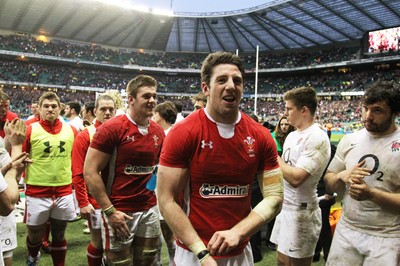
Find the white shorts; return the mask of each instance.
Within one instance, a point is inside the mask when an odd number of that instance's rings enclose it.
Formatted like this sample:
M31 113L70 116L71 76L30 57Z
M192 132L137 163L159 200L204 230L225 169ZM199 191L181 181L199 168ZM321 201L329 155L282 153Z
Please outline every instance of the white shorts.
M0 216L0 232L1 248L3 252L7 251L12 250L17 247L17 224L15 221L14 212L13 212L9 214L11 215L5 216Z
M3 252L12 250L16 248L17 246L16 227L16 223L14 214L13 211L10 215L6 216L0 216L0 233L1 247Z
M101 209L95 209L94 212L90 213L90 218L88 222L89 226L89 228L94 229L101 229L102 215Z
M47 222L51 218L59 220L67 221L72 220L76 218L75 206L74 205L73 196L74 195L70 194L65 196L56 198L47 197L43 198L34 197L30 196L26 196L25 223L32 226L41 225Z
M314 252L320 233L322 225L321 218L321 212L320 208L300 210L289 209L284 208L277 217L271 235L270 241L277 244L277 251L289 257L296 258L307 258L313 256Z
M223 266L250 266L254 265L252 252L250 242L249 242L244 249L242 254L236 256L218 259L216 261L218 265ZM176 266L185 266L189 265L194 266L200 266L199 260L194 254L194 253L190 251L185 249L178 245L176 245L175 255L174 260Z
M135 236L139 236L145 238L156 238L161 236L161 231L160 227L158 209L157 204L155 206L146 211L142 212L125 213L133 218L133 220L126 220L127 225L131 233L130 237L125 240L116 239L113 234L113 231L111 227L108 223L108 217L104 215L102 216L103 220L101 224L101 229L103 245L107 251L120 251L125 249L131 246Z
M349 228L340 221L336 226L335 232L326 265L329 266L345 266L349 265L356 266L379 266L400 265L400 237L397 238L381 237L374 236L359 232Z

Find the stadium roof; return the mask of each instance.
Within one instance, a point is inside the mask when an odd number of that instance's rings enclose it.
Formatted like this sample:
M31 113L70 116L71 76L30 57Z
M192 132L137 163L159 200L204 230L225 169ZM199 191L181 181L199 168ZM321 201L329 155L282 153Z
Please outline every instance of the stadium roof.
M240 9L205 11L171 10L175 7L173 0L168 1L170 10L168 15L155 14L156 7L146 8L144 12L131 9L132 5L118 0L113 0L113 5L100 0L0 0L0 29L66 39L119 47L159 51L206 52L222 50L231 51L255 51L258 44L260 51L271 51L298 48L303 48L361 39L366 31L400 26L400 0L296 0L290 1L278 0L262 1L265 3L252 6L246 6ZM216 2L223 2L227 6L231 6L232 1L213 0ZM206 5L208 1L195 1ZM123 7L114 3L125 3ZM186 0L187 4L195 2ZM158 2L154 0L144 2Z

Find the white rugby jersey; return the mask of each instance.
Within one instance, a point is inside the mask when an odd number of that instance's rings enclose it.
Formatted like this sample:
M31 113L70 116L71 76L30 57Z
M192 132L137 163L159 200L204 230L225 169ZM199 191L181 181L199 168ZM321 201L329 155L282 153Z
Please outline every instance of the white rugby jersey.
M371 175L364 178L364 180L368 186L377 188L384 191L395 193L400 193L400 173L399 169L400 155L400 129L398 128L394 133L381 137L377 137L371 134L365 129L346 136L341 140L338 146L335 157L329 166L328 170L335 173L348 169L351 169L362 160L366 160L366 164L362 166L372 169ZM384 209L377 204L369 200L359 201L354 200L349 195L349 187L347 184L341 221L347 226L355 230L373 235L387 237L399 237L400 229L400 214L398 210L390 210Z
M318 124L314 124L303 131L293 131L286 138L283 149L282 157L285 162L291 166L303 169L311 175L302 185L297 188L295 188L289 184L285 179L284 181L284 205L290 205L301 206L309 208L318 208L318 200L316 188L321 177L329 162L331 150L329 138L326 133L320 128Z

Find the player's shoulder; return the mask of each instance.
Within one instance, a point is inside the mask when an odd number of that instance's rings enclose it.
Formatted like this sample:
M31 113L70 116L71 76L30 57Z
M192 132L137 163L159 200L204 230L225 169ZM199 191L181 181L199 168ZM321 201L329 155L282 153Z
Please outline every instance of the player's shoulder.
M163 128L158 124L152 120L150 120L150 128L156 132L157 133L161 135L165 135L165 132Z
M184 119L173 125L171 131L180 132L185 131L194 133L196 131L201 130L203 124L206 120L206 116L203 110L197 110L199 111L195 111L190 114Z

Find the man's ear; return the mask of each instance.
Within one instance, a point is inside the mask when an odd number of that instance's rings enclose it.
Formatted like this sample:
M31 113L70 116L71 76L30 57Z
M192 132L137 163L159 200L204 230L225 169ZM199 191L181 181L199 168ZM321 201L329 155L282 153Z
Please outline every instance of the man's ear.
M205 82L202 82L201 85L202 90L205 96L208 96L210 94L210 90L208 86Z

